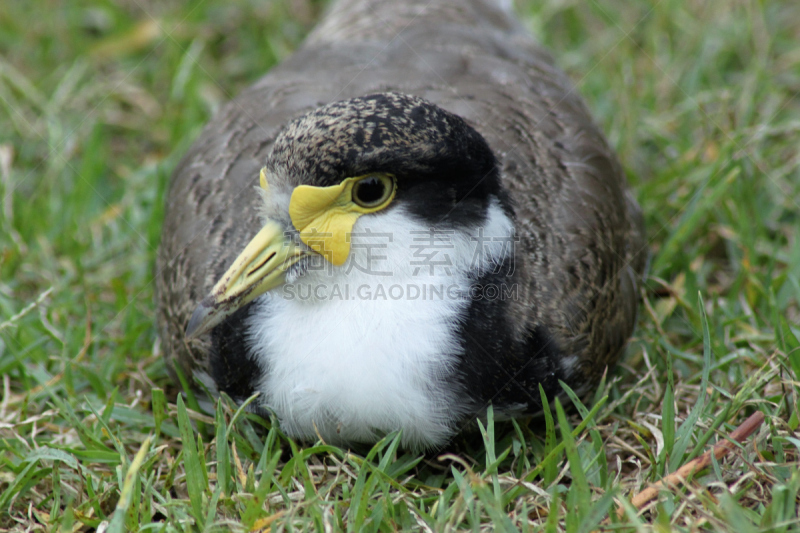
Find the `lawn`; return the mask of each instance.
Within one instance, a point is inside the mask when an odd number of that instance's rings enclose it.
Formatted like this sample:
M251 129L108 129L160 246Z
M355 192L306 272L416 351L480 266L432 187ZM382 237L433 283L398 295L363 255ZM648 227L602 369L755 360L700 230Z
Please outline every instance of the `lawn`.
M273 425L223 400L214 417L198 412L194 398L178 399L156 341L153 281L166 186L173 168L215 110L292 51L318 19L324 4L307 0L209 0L193 3L148 0L50 1L5 0L0 11L0 465L0 531L186 531L335 530L670 531L799 531L800 426L800 230L800 5L795 1L517 1L519 18L548 47L573 80L619 154L645 214L652 257L635 334L622 361L592 397L537 421L486 425L441 454L421 456L401 451L391 436L371 448L352 450L289 440ZM631 502L639 492L727 439L744 420L760 411L766 421L731 452L638 508Z

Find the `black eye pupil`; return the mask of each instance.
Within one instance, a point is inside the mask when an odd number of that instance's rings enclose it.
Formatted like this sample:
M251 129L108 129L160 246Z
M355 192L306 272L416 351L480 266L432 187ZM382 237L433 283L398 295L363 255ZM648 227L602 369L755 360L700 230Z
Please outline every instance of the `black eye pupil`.
M358 201L359 201L363 204L369 205L377 203L384 198L385 191L385 184L379 178L371 177L358 182L355 189L355 195Z

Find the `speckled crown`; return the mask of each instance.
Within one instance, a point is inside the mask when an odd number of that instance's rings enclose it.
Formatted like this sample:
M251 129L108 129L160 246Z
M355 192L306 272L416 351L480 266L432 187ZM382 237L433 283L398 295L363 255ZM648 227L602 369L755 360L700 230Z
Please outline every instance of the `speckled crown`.
M481 175L489 173L495 164L495 159L485 139L461 118L419 97L392 92L374 94L332 103L319 108L289 123L276 139L268 164L268 171L283 170L293 186L302 183L324 186L336 183L345 177L373 171L386 171L398 175L426 174L434 169L449 166L471 166Z

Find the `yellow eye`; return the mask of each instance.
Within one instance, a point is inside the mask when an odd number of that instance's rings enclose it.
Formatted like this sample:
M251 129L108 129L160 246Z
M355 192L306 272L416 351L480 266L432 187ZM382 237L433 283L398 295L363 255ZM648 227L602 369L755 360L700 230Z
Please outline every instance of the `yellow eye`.
M381 206L394 196L395 182L393 177L385 174L373 174L364 177L355 183L352 189L352 201L363 208L373 208Z

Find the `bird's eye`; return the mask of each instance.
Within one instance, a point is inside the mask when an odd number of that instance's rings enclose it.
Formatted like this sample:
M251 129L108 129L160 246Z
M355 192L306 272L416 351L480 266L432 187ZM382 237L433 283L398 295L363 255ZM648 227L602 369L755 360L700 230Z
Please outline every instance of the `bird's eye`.
M393 178L387 175L376 174L367 176L360 180L353 186L352 193L353 201L360 206L366 208L370 208L379 207L392 197L394 190L394 182Z

